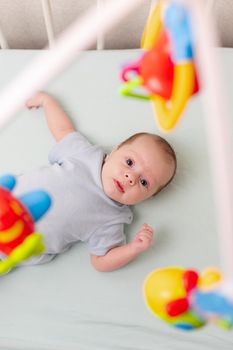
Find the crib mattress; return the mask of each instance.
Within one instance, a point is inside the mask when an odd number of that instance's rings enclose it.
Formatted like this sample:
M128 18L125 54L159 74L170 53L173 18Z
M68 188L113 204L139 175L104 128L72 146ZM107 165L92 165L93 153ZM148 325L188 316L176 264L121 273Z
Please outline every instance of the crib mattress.
M164 135L176 150L178 161L178 171L173 183L156 197L134 208L135 219L132 225L126 228L127 240L131 239L142 223L146 222L155 228L155 242L151 249L120 270L109 273L96 272L91 265L85 244L79 243L71 249L48 264L33 266L21 267L0 278L0 349L56 350L63 349L97 350L126 349L142 350L193 349L220 349L224 350L233 348L233 332L228 332L209 325L198 331L184 332L172 328L155 317L147 308L143 299L142 287L144 279L149 272L161 266L177 265L200 270L207 266L220 266L219 256L216 215L205 128L202 96L200 95L191 100L180 123L172 133ZM56 96L79 130L93 142L100 143L108 150L134 132L145 131L161 134L157 126L149 103L118 96L119 74L121 66L139 56L139 50L117 50L115 51L90 51L85 53L67 69L48 85L43 88ZM17 174L47 163L47 155L54 142L45 122L42 110L29 111L22 108L8 127L0 131L0 173L12 172ZM0 50L0 88L4 87L19 71L39 53L35 51L6 51ZM233 49L217 49L216 53L220 58L227 78L226 83L230 95L233 85Z

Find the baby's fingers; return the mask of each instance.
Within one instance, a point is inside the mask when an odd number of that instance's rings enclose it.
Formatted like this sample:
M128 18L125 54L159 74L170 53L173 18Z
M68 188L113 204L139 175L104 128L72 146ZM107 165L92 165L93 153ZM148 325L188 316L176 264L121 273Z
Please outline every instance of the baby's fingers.
M143 231L146 231L154 233L152 232L154 231L152 227L145 223L144 223L141 228Z

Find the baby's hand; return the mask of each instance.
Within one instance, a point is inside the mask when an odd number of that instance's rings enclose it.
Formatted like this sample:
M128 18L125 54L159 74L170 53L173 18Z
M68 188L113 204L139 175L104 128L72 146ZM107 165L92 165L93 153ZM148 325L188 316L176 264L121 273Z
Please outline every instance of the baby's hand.
M140 230L136 235L131 243L136 250L140 253L146 250L152 245L153 241L153 230L149 225L145 224L143 224Z
M43 103L46 96L46 93L42 92L38 92L26 101L26 107L29 109L34 108L38 108L43 106Z

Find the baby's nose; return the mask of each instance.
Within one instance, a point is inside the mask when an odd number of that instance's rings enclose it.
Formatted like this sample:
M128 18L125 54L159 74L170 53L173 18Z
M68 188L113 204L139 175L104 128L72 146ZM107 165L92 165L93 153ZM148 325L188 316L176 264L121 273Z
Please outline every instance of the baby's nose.
M134 175L128 172L129 173L125 173L125 178L128 184L129 183L130 185L134 185L135 183L135 179Z

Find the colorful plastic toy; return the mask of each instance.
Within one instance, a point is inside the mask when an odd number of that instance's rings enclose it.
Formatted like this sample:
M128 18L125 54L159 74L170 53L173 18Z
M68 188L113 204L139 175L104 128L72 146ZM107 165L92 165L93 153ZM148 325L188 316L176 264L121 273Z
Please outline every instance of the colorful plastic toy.
M0 251L4 254L5 258L0 263L0 275L5 273L24 260L30 258L31 256L41 254L44 249L44 245L42 235L35 232L34 223L36 221L47 211L51 204L51 200L48 194L43 191L33 191L16 198L11 192L15 185L16 181L14 176L7 175L0 178Z
M176 327L185 330L189 330L201 327L210 321L224 328L231 328L233 325L233 294L231 289L231 300L227 293L219 271L215 269L207 269L200 275L194 270L189 270L179 267L168 267L155 270L146 277L144 284L144 296L147 304L151 311L163 320Z
M120 93L124 95L144 99L150 99L160 128L164 131L168 131L174 128L191 96L199 91L199 87L197 79L194 61L193 44L189 14L183 6L174 2L165 6L165 2L159 1L158 5L153 9L146 25L142 38L142 47L145 51L141 58L136 62L125 67L122 71L121 77L124 83L120 89Z

